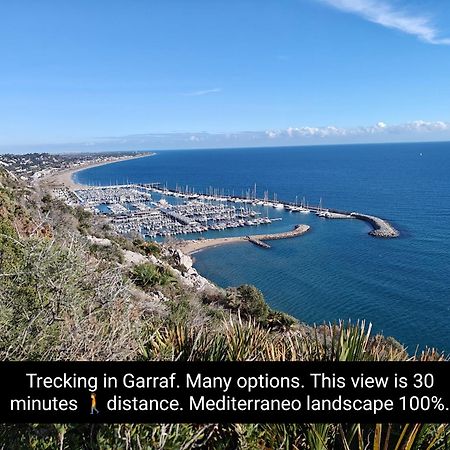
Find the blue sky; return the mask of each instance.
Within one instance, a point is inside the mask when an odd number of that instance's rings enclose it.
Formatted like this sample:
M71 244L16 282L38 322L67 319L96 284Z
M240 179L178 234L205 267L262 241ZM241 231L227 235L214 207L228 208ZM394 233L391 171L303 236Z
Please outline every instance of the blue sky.
M71 1L45 0L1 0L0 5L0 151L52 150L112 150L116 149L214 147L253 145L291 145L354 142L376 142L416 140L450 140L450 2L439 0L125 0L83 0Z

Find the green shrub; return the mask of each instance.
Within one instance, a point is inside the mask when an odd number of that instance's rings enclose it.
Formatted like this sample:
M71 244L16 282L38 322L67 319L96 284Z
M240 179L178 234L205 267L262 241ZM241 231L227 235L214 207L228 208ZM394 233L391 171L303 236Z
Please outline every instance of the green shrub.
M135 266L134 267L131 272L131 277L135 284L144 288L149 288L153 287L157 285L164 286L176 283L175 277L171 274L169 270L163 267L159 266L149 263L142 263Z
M123 253L121 249L117 244L113 243L110 245L100 245L94 243L89 246L90 253L100 260L105 260L111 262L123 263L124 259Z
M269 312L269 308L264 299L263 295L255 286L249 285L241 285L237 290L240 301L240 308L243 313L260 321L263 321L267 319Z
M245 284L235 289L228 289L224 306L236 311L239 310L242 317L245 318L251 318L259 322L264 322L267 320L270 310L264 299L263 294L254 286Z
M138 238L134 238L132 242L136 250L143 254L147 256L152 255L158 256L161 252L161 248L160 247L157 243L150 241L146 241L140 237L136 237Z
M285 313L278 311L273 311L271 310L268 315L267 319L267 323L270 324L271 328L279 330L286 330L298 323L297 319Z
M78 224L78 229L82 234L86 234L87 230L89 230L91 223L92 217L92 213L86 210L82 207L78 206L74 208L74 216L78 219L79 225Z

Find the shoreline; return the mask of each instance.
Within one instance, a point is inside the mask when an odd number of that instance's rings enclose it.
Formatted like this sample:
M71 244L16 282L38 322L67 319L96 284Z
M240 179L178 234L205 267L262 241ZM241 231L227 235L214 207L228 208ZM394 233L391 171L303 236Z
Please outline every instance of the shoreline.
M78 189L86 189L90 187L84 184L78 183L73 178L76 173L86 169L122 162L128 160L150 157L156 155L155 151L144 155L135 155L119 157L118 158L112 157L106 160L95 162L88 162L75 167L67 168L42 178L38 182L52 187L63 186L71 190Z
M310 230L310 226L306 225L297 225L293 230L281 233L267 234L262 234L243 236L229 237L208 239L204 239L184 241L177 243L176 247L189 257L205 249L230 244L245 242L251 243L255 240L263 241L285 239L303 235Z

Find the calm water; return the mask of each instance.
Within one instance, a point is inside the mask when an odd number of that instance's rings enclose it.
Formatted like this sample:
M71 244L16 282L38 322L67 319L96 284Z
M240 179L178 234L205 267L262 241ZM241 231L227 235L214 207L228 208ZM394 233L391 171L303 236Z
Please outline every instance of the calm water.
M385 240L367 236L370 226L358 221L330 221L308 215L280 212L283 221L266 226L264 233L290 229L294 223L309 223L313 229L306 235L293 240L272 241L272 249L266 250L244 243L207 250L196 254L196 266L199 272L222 286L251 283L260 288L271 306L291 314L308 323L363 318L372 322L376 330L395 337L413 349L417 344L434 346L450 352L450 143L428 143L424 144L368 145L285 148L178 151L159 152L156 156L88 169L77 174L77 181L88 184L107 184L120 182L162 182L173 188L177 184L205 191L211 186L238 195L257 184L258 197L262 197L265 190L277 193L279 199L294 201L296 195L316 205L322 196L324 206L371 213L388 219L403 233L399 239ZM242 233L243 229L230 232L216 232L210 237ZM276 216L271 207L268 215Z

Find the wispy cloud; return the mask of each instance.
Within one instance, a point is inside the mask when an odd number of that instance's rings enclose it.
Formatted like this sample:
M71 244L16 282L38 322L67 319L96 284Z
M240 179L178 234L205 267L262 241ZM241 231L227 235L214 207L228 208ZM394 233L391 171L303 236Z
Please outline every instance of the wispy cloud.
M218 93L222 91L222 88L213 88L211 89L199 90L191 92L187 92L182 95L189 96L202 96L211 94L216 93Z
M323 2L343 11L356 14L371 22L415 36L427 43L439 45L450 45L450 38L446 38L440 37L440 32L433 24L428 15L417 15L396 7L384 0L320 0Z

